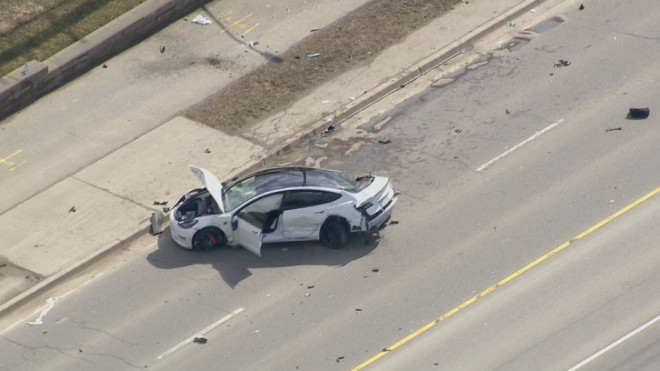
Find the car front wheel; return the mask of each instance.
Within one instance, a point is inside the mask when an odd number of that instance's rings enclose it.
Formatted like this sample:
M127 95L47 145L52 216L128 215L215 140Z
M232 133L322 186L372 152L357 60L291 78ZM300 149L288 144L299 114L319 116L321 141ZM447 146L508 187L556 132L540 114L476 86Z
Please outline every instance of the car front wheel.
M216 228L204 228L193 235L192 246L193 250L209 250L215 248L222 247L226 245L226 238L223 232Z
M346 225L342 221L335 219L331 219L326 221L322 227L320 233L320 239L322 243L331 248L335 249L339 248L343 246L347 243L348 239L348 231Z

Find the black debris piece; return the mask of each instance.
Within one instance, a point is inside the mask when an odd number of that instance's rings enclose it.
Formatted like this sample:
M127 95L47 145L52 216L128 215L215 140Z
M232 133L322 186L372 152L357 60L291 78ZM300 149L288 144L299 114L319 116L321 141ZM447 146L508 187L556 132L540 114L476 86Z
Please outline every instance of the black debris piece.
M393 220L392 219L389 223L390 225L394 225L399 224L399 221Z
M620 131L622 130L622 127L617 127L615 128L608 128L605 130L606 132L615 131L617 130Z
M307 286L307 289L311 289L315 287L314 285L311 285Z
M647 108L631 108L629 109L628 118L639 119L645 119L649 117L650 113L650 110L647 106Z
M160 53L164 53L166 48L165 47L164 45L161 45L159 49L160 51Z
M168 207L163 207L163 209L162 209L164 213L166 213L171 209Z
M322 132L322 136L327 136L331 134L336 129L334 125L330 125Z
M507 109L505 109L506 114L510 114L510 111Z
M73 213L77 211L75 205L73 206L69 209L69 213Z
M78 349L79 353L82 353L84 351L80 348Z
M336 361L337 363L344 359L344 356L338 356L336 359Z
M356 308L355 310L356 312L360 312L363 310L360 308Z
M580 12L581 11L585 9L584 3L583 5L582 3L579 7Z
M208 340L206 338L202 337L195 337L193 340L194 343L202 344L206 344Z
M558 63L554 65L554 68L564 67L566 66L570 66L571 62L567 60L560 59Z
M300 57L301 56L297 55L293 57L296 59L300 59Z
M374 268L370 270L373 272L379 272L379 268Z
M103 63L102 68L106 69L104 68L107 68L107 66L108 65L104 64Z
M387 144L391 142L391 140L389 139L380 139L378 142L378 143L383 144Z
M383 352L387 352L391 351L391 350L387 348L383 348L382 351Z
M212 153L211 152L209 148L206 148L204 152L208 154Z
M316 29L311 29L310 32L315 32L321 30L318 28L314 28Z
M455 133L458 133L459 134L463 132L463 129L457 128L459 129L455 129Z
M156 205L167 205L168 201L154 201L153 204Z

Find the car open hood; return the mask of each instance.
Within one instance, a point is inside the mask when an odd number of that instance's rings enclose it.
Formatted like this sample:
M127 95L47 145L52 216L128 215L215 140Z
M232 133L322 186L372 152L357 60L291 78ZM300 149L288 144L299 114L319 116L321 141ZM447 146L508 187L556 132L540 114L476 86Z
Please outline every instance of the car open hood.
M210 193L218 205L222 213L225 213L224 206L222 200L222 190L223 188L221 183L216 176L206 169L190 166L190 168L193 173L206 188Z

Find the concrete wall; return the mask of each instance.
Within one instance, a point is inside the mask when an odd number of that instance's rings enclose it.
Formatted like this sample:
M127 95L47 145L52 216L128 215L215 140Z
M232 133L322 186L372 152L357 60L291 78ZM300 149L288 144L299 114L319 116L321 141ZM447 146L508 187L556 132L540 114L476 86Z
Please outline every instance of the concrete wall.
M0 79L0 120L29 104L41 96L72 80L97 65L145 38L172 22L200 7L211 0L148 0L133 9L43 62L33 61L28 63L29 71L25 74L25 66L19 68Z

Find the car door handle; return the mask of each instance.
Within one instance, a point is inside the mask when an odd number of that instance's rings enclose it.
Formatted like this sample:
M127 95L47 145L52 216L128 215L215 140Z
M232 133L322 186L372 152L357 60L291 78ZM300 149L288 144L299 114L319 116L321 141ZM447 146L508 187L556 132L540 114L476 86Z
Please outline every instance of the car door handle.
M319 211L315 212L315 214L321 214L325 212L326 211Z

